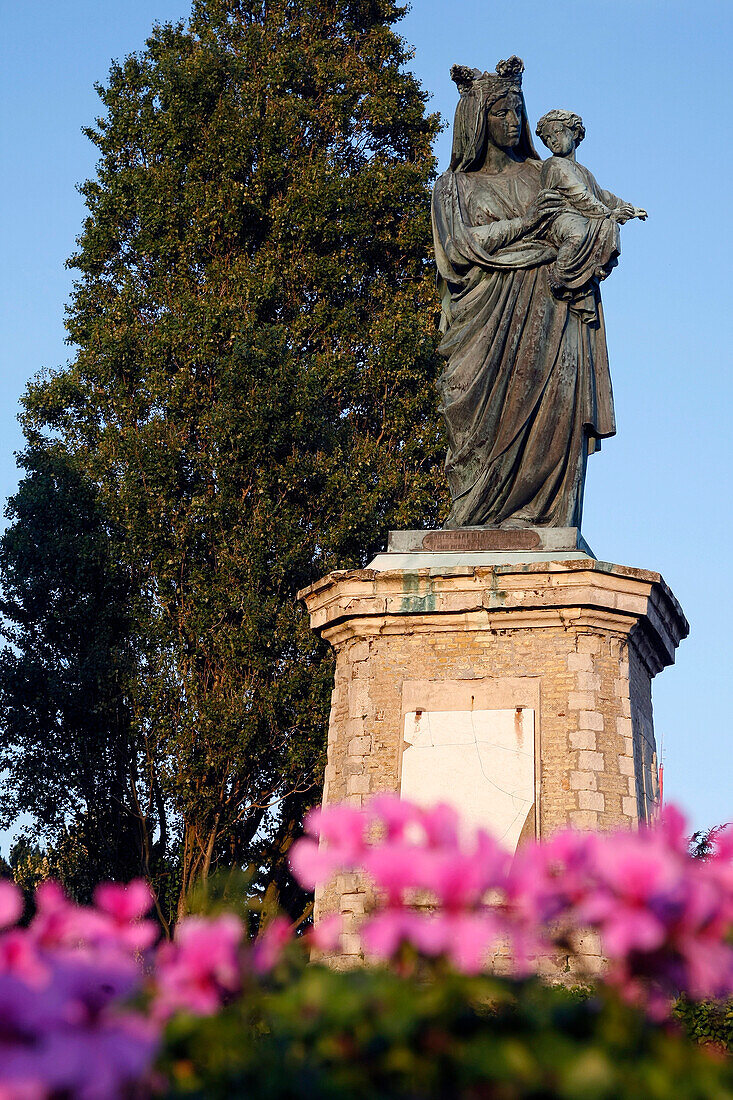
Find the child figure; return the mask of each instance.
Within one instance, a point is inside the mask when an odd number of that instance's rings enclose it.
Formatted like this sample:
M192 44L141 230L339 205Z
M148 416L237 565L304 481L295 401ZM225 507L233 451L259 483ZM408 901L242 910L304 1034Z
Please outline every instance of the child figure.
M543 233L557 249L557 257L550 269L550 286L555 297L572 299L579 312L596 313L592 290L594 280L604 280L617 263L620 252L619 225L632 218L646 219L647 213L599 187L591 172L576 161L576 148L586 135L581 117L563 109L553 109L541 117L535 131L553 155L542 163L541 186L558 191L566 201L568 208L556 216Z

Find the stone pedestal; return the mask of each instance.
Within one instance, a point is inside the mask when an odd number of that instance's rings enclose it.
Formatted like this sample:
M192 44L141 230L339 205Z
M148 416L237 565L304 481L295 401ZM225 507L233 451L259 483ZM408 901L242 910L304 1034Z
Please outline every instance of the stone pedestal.
M471 820L485 824L511 848L525 836L544 836L567 824L592 830L634 825L653 816L659 797L650 680L669 663L689 627L675 598L658 574L597 561L583 550L427 550L407 538L363 570L334 572L302 592L313 626L336 650L336 669L329 732L324 803L346 800L357 805L378 791L402 792L417 801L450 801ZM358 882L341 879L317 898L317 913L336 910L358 914L365 900ZM358 954L358 938L344 936L344 955Z

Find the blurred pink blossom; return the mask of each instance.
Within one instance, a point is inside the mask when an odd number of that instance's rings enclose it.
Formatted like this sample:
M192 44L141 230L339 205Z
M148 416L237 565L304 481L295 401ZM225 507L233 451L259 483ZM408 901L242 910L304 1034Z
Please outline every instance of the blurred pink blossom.
M111 883L111 882L100 884L96 889L94 895L94 902L98 908L112 917L120 924L132 922L144 916L152 908L153 900L149 885L143 880L139 879L126 884Z
M284 948L292 939L292 933L290 921L282 916L278 916L269 922L256 939L252 953L252 963L254 970L258 973L267 973L275 967L281 958Z
M685 820L678 810L669 807L654 826L605 834L560 831L544 842L525 845L511 858L483 831L470 836L460 830L456 813L445 805L426 810L389 795L379 795L362 810L330 806L311 819L311 832L321 829L321 848L311 838L294 845L292 864L296 877L305 866L308 884L330 876L334 869L365 874L376 890L374 907L363 919L360 930L366 954L387 960L397 958L405 943L426 956L444 956L461 971L476 972L499 942L509 950L516 974L528 973L553 951L567 953L574 936L597 932L607 961L606 979L631 1001L644 1001L651 1012L658 1016L681 991L698 998L730 995L733 990L733 948L729 939L733 922L733 842L730 829L719 831L707 861L694 860L688 855Z
M374 902L358 928L367 956L401 964L415 955L442 959L459 971L476 974L498 950L519 975L529 973L552 951L566 954L590 932L598 935L607 964L603 979L656 1018L664 1018L674 997L682 991L699 1000L733 993L733 841L730 828L719 832L705 861L688 856L684 818L669 809L655 827L609 834L559 832L543 842L525 845L512 858L486 832L466 833L449 807L426 809L382 795L363 809L334 806L309 817L310 835L293 845L292 867L302 883L311 884L341 870L370 880ZM120 1100L148 1081L164 1025L173 1014L213 1015L246 988L245 983L271 971L295 933L284 917L271 922L253 946L244 943L244 927L235 914L181 920L173 942L156 943L158 926L145 916L153 899L141 881L124 886L109 883L96 890L94 907L77 906L51 881L37 889L35 913L27 929L19 926L23 900L15 885L0 881L0 1100L46 1100L63 1094L89 1100ZM324 918L303 940L325 952L337 950L341 917Z
M313 890L318 883L325 883L340 866L341 853L319 845L317 841L307 838L303 838L294 845L290 855L290 864L294 874L304 889Z
M19 920L23 909L22 893L14 883L6 880L0 880L0 929L13 925Z
M188 917L179 923L173 943L163 943L158 950L156 961L153 1014L156 1019L166 1019L178 1011L200 1016L211 1015L219 1009L226 999L238 991L241 980L240 947L243 937L243 928L240 920L235 914L225 914L216 918Z
M312 810L308 815L306 821L306 829L309 834L319 836L321 842L333 845L353 858L364 849L368 820L360 810L345 804L335 804L326 811L319 809Z
M368 821L360 811L348 805L333 805L325 815L321 809L314 809L307 815L305 824L307 833L320 837L318 841L304 837L291 848L290 862L298 881L311 891L317 883L325 883L346 864L358 860L364 851Z
M390 908L375 913L362 927L363 944L367 954L379 959L389 960L395 956L404 943L413 943L420 948L420 930L424 923L419 915L408 908Z
M338 948L343 924L341 916L337 914L331 914L320 919L310 930L308 934L308 942L319 951L328 952L334 951Z
M127 1094L148 1073L159 1044L159 1027L140 1012L125 1007L129 998L141 992L143 977L140 959L122 931L105 912L72 904L55 883L46 883L36 892L36 914L28 928L11 928L0 935L0 1033L3 1042L0 1063L0 1094L17 1100L66 1095L86 1100L114 1100Z
M411 825L419 823L421 816L419 808L408 800L396 799L391 795L374 795L369 804L370 815L374 817L383 825L387 841L397 841L402 839Z

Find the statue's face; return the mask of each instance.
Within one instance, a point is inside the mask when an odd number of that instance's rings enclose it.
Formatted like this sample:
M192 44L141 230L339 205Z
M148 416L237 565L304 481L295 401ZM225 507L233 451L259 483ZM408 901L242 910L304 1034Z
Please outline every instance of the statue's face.
M542 135L542 140L551 152L556 156L564 157L569 155L575 147L575 133L564 123L558 120L546 123Z
M522 118L521 100L519 96L512 93L494 102L487 113L488 135L492 144L501 148L515 148L520 141Z

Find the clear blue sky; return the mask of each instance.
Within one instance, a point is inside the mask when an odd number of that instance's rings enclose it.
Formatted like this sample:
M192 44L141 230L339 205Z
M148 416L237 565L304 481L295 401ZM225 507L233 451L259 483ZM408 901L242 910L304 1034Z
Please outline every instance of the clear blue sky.
M401 29L416 50L413 67L432 96L432 106L451 120L457 95L448 73L453 62L486 68L516 52L526 61L525 92L531 122L550 107L563 106L583 115L588 133L580 154L602 185L650 211L649 221L624 227L622 263L603 287L619 434L590 462L584 533L598 558L662 572L692 624L675 666L662 672L653 685L657 738L664 748L666 794L687 809L696 828L733 817L733 674L733 586L728 575L733 532L730 503L733 456L729 418L732 410L730 277L731 71L729 56L733 15L731 0L565 0L561 4L538 0L416 0ZM188 15L188 0L38 0L6 6L0 84L3 159L0 414L0 499L12 493L18 480L12 453L23 443L16 421L18 397L37 369L65 362L63 311L71 281L63 265L81 225L83 206L74 186L94 172L94 150L79 130L99 112L93 82L105 80L110 61L141 47L152 24ZM446 131L438 145L441 169L447 166L450 137Z

